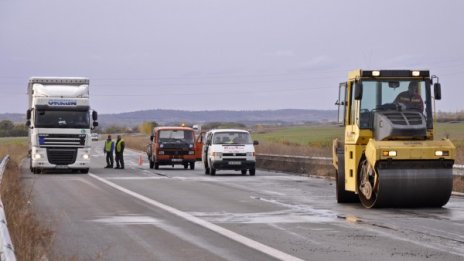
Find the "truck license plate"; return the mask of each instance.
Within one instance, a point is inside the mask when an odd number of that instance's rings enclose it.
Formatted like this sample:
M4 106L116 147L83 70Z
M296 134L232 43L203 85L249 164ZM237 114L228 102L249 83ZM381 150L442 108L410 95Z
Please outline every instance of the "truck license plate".
M66 165L56 165L56 168L59 169L66 169L69 167Z
M183 160L181 159L172 159L173 162L180 162Z
M228 164L231 165L241 165L241 162L239 161L229 161Z

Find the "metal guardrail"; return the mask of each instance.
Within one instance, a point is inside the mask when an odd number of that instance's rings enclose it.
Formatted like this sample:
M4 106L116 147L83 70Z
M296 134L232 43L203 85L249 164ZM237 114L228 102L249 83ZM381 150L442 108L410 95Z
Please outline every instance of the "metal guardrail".
M0 198L0 257L1 261L16 261L16 257L14 252L14 248L10 237L7 225L6 217L3 204ZM0 183L9 160L9 156L4 157L0 165Z

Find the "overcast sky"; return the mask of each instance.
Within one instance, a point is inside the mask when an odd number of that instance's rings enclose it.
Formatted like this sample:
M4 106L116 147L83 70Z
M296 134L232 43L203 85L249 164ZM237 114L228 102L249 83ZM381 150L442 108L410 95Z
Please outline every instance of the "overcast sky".
M334 103L338 94L338 83L346 80L348 71L359 68L370 69L430 69L432 74L439 75L443 90L443 100L437 103L438 110L447 111L463 110L464 44L464 1L400 0L349 0L319 0L163 0L0 0L0 112L25 112L27 104L26 89L28 78L32 76L85 76L91 79L91 106L101 113L112 113L151 109L215 110L220 109L242 110L295 108L308 109L336 109Z

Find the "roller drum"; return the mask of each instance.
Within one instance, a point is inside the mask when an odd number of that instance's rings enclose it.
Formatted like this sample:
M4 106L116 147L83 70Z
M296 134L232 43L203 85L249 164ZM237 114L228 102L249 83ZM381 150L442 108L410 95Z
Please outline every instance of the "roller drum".
M451 196L453 183L452 168L439 168L435 169L378 169L378 184L375 203L371 207L440 207L446 204Z

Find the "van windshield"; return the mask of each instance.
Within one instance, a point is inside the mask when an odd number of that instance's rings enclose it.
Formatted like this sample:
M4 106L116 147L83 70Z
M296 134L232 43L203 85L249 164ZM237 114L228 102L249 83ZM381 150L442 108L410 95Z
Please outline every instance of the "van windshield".
M218 132L214 134L213 140L213 144L253 144L253 142L249 133L245 132Z
M194 142L194 138L193 131L183 130L160 130L159 133L159 141L160 143L165 142L177 142L192 143Z

